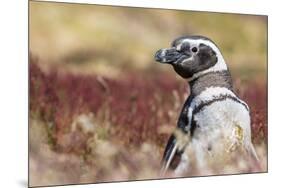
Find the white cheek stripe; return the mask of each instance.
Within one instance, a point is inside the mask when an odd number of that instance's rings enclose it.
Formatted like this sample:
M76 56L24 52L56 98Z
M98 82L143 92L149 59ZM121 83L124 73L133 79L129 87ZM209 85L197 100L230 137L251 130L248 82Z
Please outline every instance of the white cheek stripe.
M208 69L205 70L194 74L191 78L187 79L190 81L194 79L199 77L200 76L209 72L215 72L220 71L227 70L227 66L223 57L220 51L217 47L216 45L211 42L207 40L201 39L185 39L181 41L190 43L191 47L193 45L197 45L201 43L211 47L215 52L218 59L218 62L213 66Z
M178 45L177 44L176 50L180 51L181 49L182 43Z

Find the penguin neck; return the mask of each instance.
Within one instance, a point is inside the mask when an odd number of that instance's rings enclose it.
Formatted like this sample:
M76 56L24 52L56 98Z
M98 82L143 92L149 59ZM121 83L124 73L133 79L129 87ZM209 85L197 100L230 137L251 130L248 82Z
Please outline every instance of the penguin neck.
M196 96L198 95L207 88L212 87L221 87L226 88L232 91L233 91L233 86L231 76L229 71L227 70L222 70L224 71L219 71L209 72L201 75L195 79L192 80L188 82L190 87L190 96Z

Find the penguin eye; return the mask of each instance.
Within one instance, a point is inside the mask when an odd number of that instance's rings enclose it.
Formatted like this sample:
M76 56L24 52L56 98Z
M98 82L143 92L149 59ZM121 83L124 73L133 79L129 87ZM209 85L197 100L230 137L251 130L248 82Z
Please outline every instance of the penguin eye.
M195 53L198 51L198 48L196 47L192 47L191 50L194 54Z

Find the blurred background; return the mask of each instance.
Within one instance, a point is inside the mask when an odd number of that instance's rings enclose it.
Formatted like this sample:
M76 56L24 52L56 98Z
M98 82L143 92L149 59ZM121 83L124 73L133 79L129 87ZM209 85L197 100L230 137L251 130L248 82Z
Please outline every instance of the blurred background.
M187 176L254 172L267 170L267 16L259 16L202 12L136 8L61 3L37 2L30 1L29 17L30 83L30 123L29 127L30 153L30 185L50 185L74 183L86 183L159 178L158 172L163 151L169 135L174 128L182 105L189 92L187 82L176 75L170 66L164 66L154 62L154 54L158 49L169 46L174 39L183 35L204 35L216 42L230 68L234 81L235 90L251 107L253 141L261 158L260 167L232 159L209 170L210 174L203 173L199 170L191 172Z
M263 16L257 16L184 11L132 8L74 4L31 2L30 11L30 48L33 53L49 64L54 64L65 65L64 68L83 73L98 73L107 76L116 76L126 69L145 71L153 69L165 69L170 72L170 67L155 65L153 58L156 50L162 47L169 46L172 40L180 36L188 34L203 35L213 39L221 49L224 56L230 67L233 72L241 72L243 78L252 74L264 77L265 73L267 59L266 55L267 49L267 18Z

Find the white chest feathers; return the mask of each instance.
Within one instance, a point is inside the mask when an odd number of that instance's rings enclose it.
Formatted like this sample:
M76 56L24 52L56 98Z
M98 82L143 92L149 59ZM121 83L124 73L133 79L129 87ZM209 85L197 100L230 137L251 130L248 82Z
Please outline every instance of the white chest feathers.
M188 110L188 116L190 126L191 124L191 119L196 122L196 127L192 136L190 143L189 142L181 158L181 161L175 171L177 175L181 175L187 172L191 166L190 162L195 160L198 168L203 169L207 169L208 161L213 160L218 161L218 156L229 155L233 152L238 150L238 148L243 148L257 158L251 142L251 137L250 118L248 106L231 91L226 88L216 87L209 87L193 99Z

